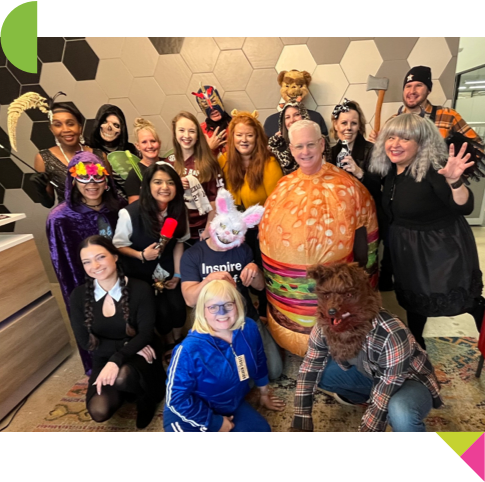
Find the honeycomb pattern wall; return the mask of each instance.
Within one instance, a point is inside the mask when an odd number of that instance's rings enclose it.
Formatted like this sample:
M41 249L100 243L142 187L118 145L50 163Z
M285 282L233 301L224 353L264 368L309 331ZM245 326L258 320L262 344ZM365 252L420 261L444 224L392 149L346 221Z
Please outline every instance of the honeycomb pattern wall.
M191 92L198 90L199 82L216 86L222 96L226 109L258 110L262 121L275 112L280 96L276 78L279 71L295 69L308 71L314 77L305 103L308 108L319 111L329 127L332 108L345 97L358 101L364 109L368 130L372 128L377 93L365 91L368 74L390 79L382 114L384 120L397 111L401 103L403 77L412 65L429 65L432 70L434 86L430 99L433 104L450 105L453 93L459 38L440 37L436 38L290 38L286 37L250 38L239 37L191 38L74 38L40 37L38 41L38 74L24 73L11 64L0 49L0 141L9 151L0 149L0 213L25 212L27 219L2 228L20 233L33 233L47 268L51 270L45 234L45 222L48 210L33 201L37 198L28 181L31 170L9 155L10 146L7 134L7 108L9 103L21 94L31 90L49 97L61 90L68 95L61 100L74 103L85 117L85 138L89 137L97 109L104 103L116 104L123 110L130 125L137 116L143 116L154 123L162 139L162 153L171 148L170 120L182 109L195 113L201 122L205 119ZM30 111L19 120L17 133L19 157L31 165L38 150L55 145L45 115L37 111ZM56 278L50 270L51 281Z

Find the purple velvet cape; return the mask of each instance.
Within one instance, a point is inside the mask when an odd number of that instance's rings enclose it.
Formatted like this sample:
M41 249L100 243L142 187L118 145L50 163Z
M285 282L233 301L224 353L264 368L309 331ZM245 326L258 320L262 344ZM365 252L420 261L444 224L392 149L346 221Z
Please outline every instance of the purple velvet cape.
M81 242L86 238L93 235L99 234L98 225L98 218L103 217L110 225L114 234L119 210L127 203L119 197L119 208L114 211L109 211L104 205L99 211L95 211L82 204L71 205L71 192L73 188L73 179L69 169L80 162L87 162L100 163L105 167L105 163L92 153L85 151L75 155L71 160L68 166L68 171L65 188L65 202L61 203L51 211L47 219L46 231L52 263L59 282L68 313L70 312L70 295L73 289L85 282L85 272L79 257L78 248ZM78 347L86 373L90 372L92 365L92 359L91 354L80 347ZM116 193L115 185L112 176L108 176L108 186Z

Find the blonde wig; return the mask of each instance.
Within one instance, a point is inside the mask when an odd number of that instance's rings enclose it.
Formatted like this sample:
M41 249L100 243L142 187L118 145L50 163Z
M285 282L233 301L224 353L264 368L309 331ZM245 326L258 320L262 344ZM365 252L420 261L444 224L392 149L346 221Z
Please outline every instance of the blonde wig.
M380 132L372 152L372 154L369 170L382 176L386 176L390 169L392 164L385 151L385 143L388 138L394 136L406 139L414 140L418 145L418 151L408 170L407 174L412 176L418 183L424 178L431 167L438 170L445 166L448 158L448 149L444 140L433 122L416 114L403 114L393 118L388 121Z
M206 320L205 315L205 304L209 301L215 298L226 300L226 302L234 301L236 306L237 316L235 323L230 329L232 331L244 327L245 319L245 310L243 298L232 284L224 280L214 280L204 286L199 295L195 309L195 319L192 329L199 333L209 334L214 335L214 332Z

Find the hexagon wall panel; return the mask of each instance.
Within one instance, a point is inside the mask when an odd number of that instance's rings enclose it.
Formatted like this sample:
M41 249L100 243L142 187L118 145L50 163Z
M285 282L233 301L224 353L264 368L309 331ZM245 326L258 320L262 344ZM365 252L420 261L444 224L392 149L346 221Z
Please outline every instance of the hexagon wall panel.
M212 72L216 63L220 51L218 46L212 38L186 38L180 53L182 57L183 57L189 68L193 73L206 72Z
M309 39L307 44L309 49L318 65L327 64L337 64L341 62L342 58L350 43L350 39L343 37L330 38L314 37Z
M243 51L254 69L269 68L273 68L280 55L283 48L283 45L279 38L271 37L259 37L255 38L247 38L243 46Z
M429 102L434 105L442 105L446 102L447 98L447 97L443 89L439 80L433 80L433 87L432 91L429 95L428 98Z
M339 103L348 86L347 80L339 64L333 65L323 65L316 68L314 73L312 82L309 88L318 105L334 105Z
M10 144L6 133L8 104L21 93L34 90L44 96L51 96L62 90L67 94L61 101L73 101L86 118L84 132L86 138L92 129L96 112L103 103L112 102L124 110L130 134L135 116L140 115L154 123L162 140L162 156L172 147L171 120L182 109L195 113L201 122L205 120L205 113L200 112L192 92L198 90L199 82L217 87L225 103L226 110L259 110L261 122L276 112L280 97L277 76L279 71L295 69L308 71L313 77L309 95L305 98L305 106L321 113L330 128L332 108L346 95L361 103L368 118L367 131L374 123L375 94L365 90L368 74L387 76L392 80L386 96L382 114L383 121L396 112L401 104L402 78L405 70L417 63L432 66L435 85L430 100L447 105L451 102L459 39L451 37L435 38L317 38L295 37L267 38L221 37L212 38L152 37L144 38L80 37L60 38L44 37L38 39L38 74L29 74L12 67L0 48L0 142L9 148ZM0 152L0 162L6 159L13 173L11 188L6 189L0 184L0 211L14 209L28 214L27 220L0 228L33 233L52 281L57 282L51 266L45 233L45 216L50 211L31 201L35 195L29 180L32 170L9 156L9 152ZM30 166L39 148L50 148L55 143L45 115L36 110L30 110L20 118L18 126L18 155ZM84 49L88 54L76 54L76 49Z
M80 81L85 80L94 80L96 76L99 60L94 51L85 40L77 40L79 41L66 42L64 54L62 62L70 72L76 80Z
M307 45L290 45L284 47L275 68L278 73L284 70L294 70L306 71L312 74L317 65Z
M138 37L126 38L121 53L121 59L131 73L135 77L144 77L153 76L159 55L157 51L148 38Z
M363 112L367 122L369 122L373 115L374 115L377 101L377 96L375 91L366 91L367 84L350 84L343 97L347 98L348 100L352 100L357 101L361 108Z
M227 51L221 51L218 60L214 69L214 74L225 91L233 91L244 90L252 73L252 68L246 57L241 50L231 50Z
M22 170L9 158L2 158L0 161L0 183L6 190L11 189L20 188L22 184L23 174Z
M445 39L441 37L421 37L416 44L409 56L408 61L411 67L422 65L430 67L432 72L432 79L439 78L452 57L451 52Z
M341 66L350 84L351 83L366 83L368 75L375 75L379 68L382 62L382 58L373 40L365 40L361 41L351 42L351 43L341 61Z

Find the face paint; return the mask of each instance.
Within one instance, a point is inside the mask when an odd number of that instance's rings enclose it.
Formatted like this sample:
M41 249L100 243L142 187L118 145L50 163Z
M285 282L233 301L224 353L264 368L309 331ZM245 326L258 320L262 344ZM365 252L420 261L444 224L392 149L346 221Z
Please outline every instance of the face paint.
M106 119L100 126L100 135L103 140L107 142L112 142L116 140L119 136L121 132L121 125L120 121L116 115L110 114Z

